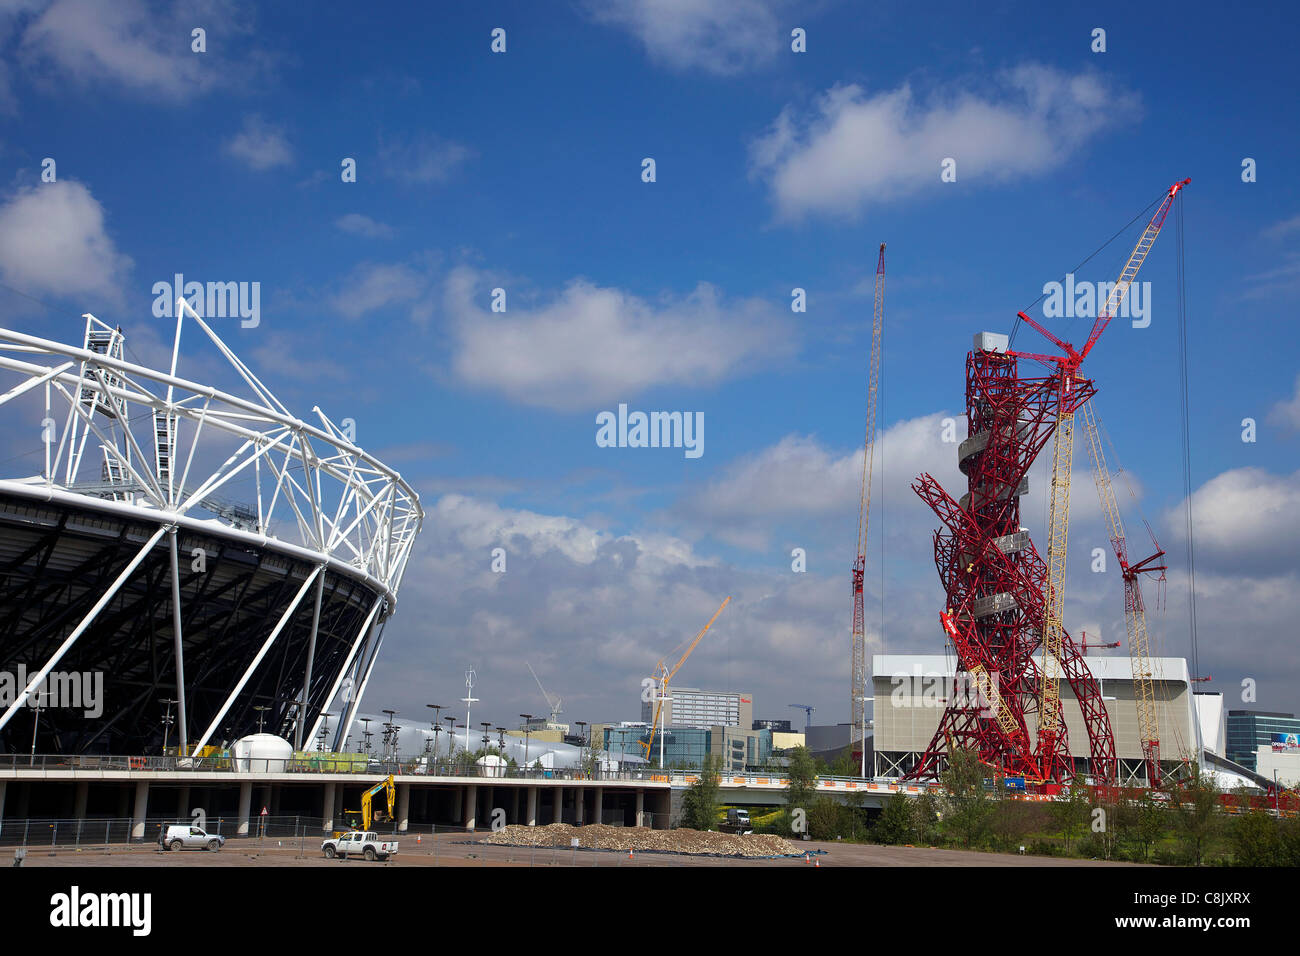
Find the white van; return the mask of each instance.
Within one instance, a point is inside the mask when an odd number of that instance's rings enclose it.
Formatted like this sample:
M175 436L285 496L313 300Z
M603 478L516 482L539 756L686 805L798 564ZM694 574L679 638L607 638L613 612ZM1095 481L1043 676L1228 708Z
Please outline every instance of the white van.
M165 848L176 852L185 848L205 848L211 851L220 851L226 839L220 835L207 833L201 827L179 824L162 827L159 842Z

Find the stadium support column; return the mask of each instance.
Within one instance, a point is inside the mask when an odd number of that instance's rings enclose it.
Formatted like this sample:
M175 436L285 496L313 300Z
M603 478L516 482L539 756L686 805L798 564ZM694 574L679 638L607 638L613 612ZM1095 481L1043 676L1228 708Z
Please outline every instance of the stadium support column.
M635 794L635 827L641 827L644 825L644 791L638 787Z
M42 668L31 678L26 686L0 718L0 730L4 727L18 710L25 706L33 690L41 685L49 673L94 621L102 610L110 603L124 583L130 578L161 538L167 529L163 526L155 531L81 621L72 631Z
M176 676L176 697L178 712L178 754L186 754L188 737L183 646L183 636L177 537L177 528L173 524L168 530L174 638L174 649Z
M586 792L585 788L581 787L575 787L575 821L577 826L584 826L584 816Z
M7 781L0 780L0 834L3 834L3 829L4 809L7 785Z
M144 839L145 831L149 790L149 781L140 779L136 784L131 836L132 841L138 841Z
M553 823L563 823L563 817L564 789L561 785L553 788L554 802L554 810Z
M311 682L325 580L325 576L323 572L317 580L312 623L308 646L306 667L302 692L295 727L295 749L301 751L303 743L303 730L308 711Z
M411 784L399 784L397 795L397 829L400 834L408 831L409 827Z
M88 803L88 791L89 785L88 781L79 781L75 787L73 818L77 820L84 820L86 814Z
M325 718L325 710L334 699L353 662L364 639L368 633L375 618L384 603L382 595L374 602L368 616L362 625L353 641L348 656L343 665L339 670L334 683L325 698L320 713L306 738L309 743L314 740Z
M239 803L236 825L236 836L246 838L249 834L250 820L249 821L253 786L251 781L247 781L240 784Z
M535 827L537 822L538 788L534 786L527 787L527 813L526 826ZM0 811L2 811L2 805L3 791L0 789ZM0 788L4 785L0 783Z
M599 786L594 789L594 800L593 823L598 824L603 824L603 802L604 788Z
M478 790L476 785L469 784L465 786L463 826L467 831L474 831L476 824L476 817L478 798Z
M325 784L322 803L322 828L324 832L329 833L334 829L334 809L336 784L332 782Z

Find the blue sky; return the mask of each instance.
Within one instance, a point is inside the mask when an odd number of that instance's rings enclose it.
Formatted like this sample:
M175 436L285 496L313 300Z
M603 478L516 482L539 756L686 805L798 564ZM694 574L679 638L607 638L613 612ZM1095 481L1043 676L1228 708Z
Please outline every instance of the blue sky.
M312 7L56 3L0 3L0 315L8 327L65 340L78 337L82 311L122 324L138 355L157 354L169 324L152 316L153 283L173 277L261 283L260 324L219 330L291 407L357 419L358 443L394 464L421 492L429 517L366 705L411 711L460 693L465 666L476 665L487 715L498 722L541 703L523 661L530 659L574 720L634 719L638 682L663 653L700 627L727 593L737 596L680 680L754 691L757 715L797 717L787 702L815 703L819 722L847 719L849 592L876 246L888 241L881 482L873 501L868 611L873 649L940 652L940 591L928 548L933 519L906 488L921 469L956 487L955 449L939 439L942 418L961 412L963 361L974 331L1009 331L1014 315L1180 178L1192 177L1184 198L1201 667L1233 705L1295 711L1300 412L1291 312L1300 284L1300 204L1293 8L1230 15L1218 7L1101 5L1076 13L1008 3L973 12L960 5L747 2L442 4L388 11L335 3ZM1099 384L1098 410L1142 499L1124 515L1137 551L1144 514L1172 555L1167 611L1151 622L1165 654L1186 655L1174 217L1139 277L1151 283L1151 326L1115 321L1083 369ZM1090 548L1105 544L1090 480L1076 484L1067 628L1119 635L1124 615L1117 576L1088 573ZM596 447L595 415L625 402L633 409L703 412L706 453ZM1091 261L1078 278L1114 281L1140 223ZM1041 545L1044 483L1032 481L1024 512ZM489 551L500 544L511 556L504 576L488 572ZM7 424L8 458L35 442ZM1255 704L1237 704L1245 677L1260 682ZM808 573L790 572L791 548L807 549ZM1078 345L1090 322L1056 323ZM957 160L957 182L939 182L942 158ZM808 312L790 311L792 288L807 290ZM488 311L494 287L506 289L507 312ZM190 51L192 28L207 30L207 52ZM807 30L807 53L790 51L793 28ZM44 158L57 161L57 184L40 181ZM340 181L343 158L356 159L357 182ZM1106 53L1090 51L1094 27L1106 29ZM1257 420L1258 441L1240 440L1245 417ZM1245 157L1257 161L1257 182L1241 181ZM641 181L643 158L656 160L656 182ZM506 52L489 50L496 27L506 30ZM1021 329L1020 348L1046 345Z

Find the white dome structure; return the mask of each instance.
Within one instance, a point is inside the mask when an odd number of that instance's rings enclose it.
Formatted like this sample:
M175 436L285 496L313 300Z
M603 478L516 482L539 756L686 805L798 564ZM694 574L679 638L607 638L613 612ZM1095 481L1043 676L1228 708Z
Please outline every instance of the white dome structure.
M238 772L286 772L294 752L292 744L288 741L275 735L267 733L258 733L237 740L231 747L232 769Z

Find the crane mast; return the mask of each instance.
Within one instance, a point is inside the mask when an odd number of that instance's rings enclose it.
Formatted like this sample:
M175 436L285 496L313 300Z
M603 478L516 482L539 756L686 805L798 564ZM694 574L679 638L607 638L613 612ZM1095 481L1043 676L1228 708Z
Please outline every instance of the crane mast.
M649 760L664 701L667 697L669 683L731 600L729 595L722 603L706 625L694 638L674 666L670 669L665 665L666 658L660 660L655 669L656 673L651 676L659 680L660 689L648 739L641 743L645 756Z
M872 342L869 364L868 398L856 557L852 572L852 587L854 604L851 655L851 725L859 731L864 727L867 687L866 650L863 591L866 549L873 471L880 356L883 323L884 265L885 243L881 242L875 279Z
M1139 736L1149 786L1158 787L1161 781L1159 732L1145 611L1138 575L1144 572L1165 571L1166 566L1153 564L1166 553L1158 549L1156 553L1134 564L1129 564L1126 538L1092 405L1090 401L1081 408L1096 486L1114 552L1119 563L1124 584L1127 633L1132 673L1136 691L1135 697Z
M1091 396L1088 382L1077 374L1081 364L1120 307L1161 229L1175 198L1190 179L1172 185L1134 247L1094 324L1085 345L1078 351L1049 332L1022 311L1019 315L1064 351L1062 356L1028 356L1058 365L1056 388L1056 425L1049 523L1048 571L1043 631L1043 662L1039 701L1038 749L1046 765L1054 759L1060 726L1059 682L1061 645L1063 638L1063 609L1068 533L1075 410Z

